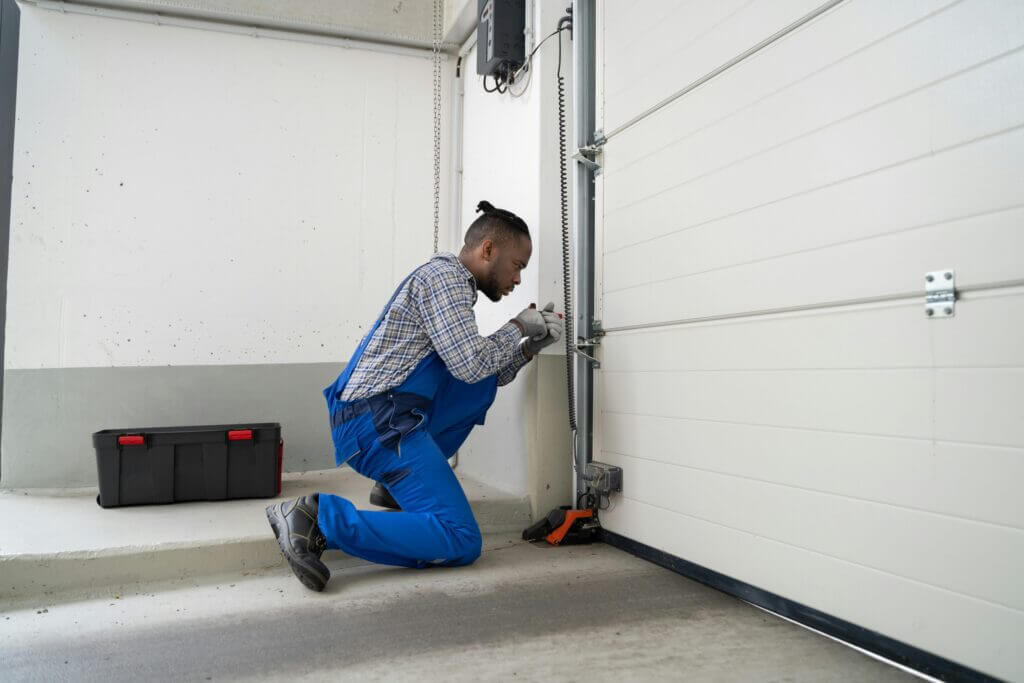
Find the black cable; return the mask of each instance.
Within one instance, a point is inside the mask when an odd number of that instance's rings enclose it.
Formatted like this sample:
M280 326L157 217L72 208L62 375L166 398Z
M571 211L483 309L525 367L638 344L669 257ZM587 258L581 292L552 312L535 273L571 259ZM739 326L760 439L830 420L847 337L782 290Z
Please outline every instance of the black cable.
M587 490L581 493L577 496L575 509L579 510L588 509L592 509L596 512L603 509L608 509L607 506L602 507L601 502L603 495L595 495L592 490L588 486Z
M568 386L568 409L571 432L577 432L577 418L575 406L574 372L575 360L575 338L572 293L568 204L567 136L566 129L565 80L561 73L562 63L562 41L559 37L557 72L559 152L560 172L560 202L561 216L565 328L566 362ZM575 471L577 455L574 439L573 454L573 465ZM558 33L566 29L561 27L554 33Z
M490 93L497 92L497 76L493 74L489 74L485 74L483 78L483 88L485 92ZM487 77L490 75L495 79L495 88L487 88Z
M528 71L531 63L532 58L534 55L547 40L565 30L570 30L572 26L561 26L539 42L524 61L523 65L514 71L511 75L510 82L514 82L514 77L521 71Z
M571 25L561 26L537 44L518 69L513 69L509 63L500 64L493 74L485 74L483 85L485 92L490 93L497 92L501 94L507 92L510 84L514 83L520 72L529 70L531 62L533 56L548 39L566 30L571 30ZM492 88L488 88L486 79L488 75L494 79L496 85ZM561 43L559 39L559 65L561 62Z

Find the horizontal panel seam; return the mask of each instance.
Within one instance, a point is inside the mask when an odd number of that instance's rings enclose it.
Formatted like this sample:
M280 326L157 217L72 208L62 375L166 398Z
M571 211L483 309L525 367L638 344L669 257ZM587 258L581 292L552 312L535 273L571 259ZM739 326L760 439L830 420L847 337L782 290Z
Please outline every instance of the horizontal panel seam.
M736 159L718 167L710 169L692 177L653 193L607 210L606 215L611 215L647 200L683 186L693 183L726 170L750 160L769 153L824 131L908 98L992 64L1024 50L1024 45L1019 45L1011 49L898 94L846 115L812 128ZM608 169L609 176L614 176L619 169L612 168Z
M621 287L603 289L606 295L652 285L657 285L675 281L782 259L793 256L804 255L857 244L883 240L895 236L902 236L917 231L1014 211L1024 208L1024 203L1021 202L971 213L949 217L927 223L900 228L879 234L871 235L794 250L706 269ZM617 253L641 244L651 244L644 241L616 251ZM655 240L673 237L681 233L670 233ZM605 281L610 278L605 274ZM606 274L610 269L606 266Z
M941 14L962 3L965 0L956 0L943 6L857 48L835 60L816 69L796 80L788 83L728 113L716 120L693 130L685 135L671 140L665 145L628 163L616 168L604 169L604 175L611 176L659 152L666 146L682 141L746 111L839 65L883 43L900 34Z
M714 30L745 10L757 0L746 0L735 9L717 22L709 27L702 33L696 36L688 43L679 46L665 57L670 59L684 48L692 45L705 37ZM687 9L685 5L679 5L670 10L653 23L644 27L634 36L628 40L616 45L617 48L625 49L643 40L649 40L649 36L643 34L671 19L682 9ZM607 60L607 47L602 55ZM610 96L622 91L609 92Z
M767 309L742 311L673 320L646 322L627 325L619 325L609 324L606 316L604 331L607 334L618 332L702 323L750 318L792 313L816 311L869 304L875 304L900 301L923 304L924 292L922 287L922 291L897 293L854 299L828 301ZM1024 287L1024 279L1005 281L980 283L956 288L959 295L1013 288Z
M712 80L716 77L746 60L768 46L789 35L794 31L845 1L846 0L830 0L738 55L661 101L640 114L607 133L609 139L675 101L689 92Z
M704 523L747 535L779 545L838 561L873 572L890 576L960 597L969 599L1020 615L1024 615L1024 610L973 595L956 591L920 580L853 561L809 548L783 541L742 529L737 528L697 516L681 512L652 503L633 498L623 495L622 497L638 504L659 509L683 517L687 517Z
M1014 533L1024 533L1024 527L1006 523L995 522L905 505L901 505L889 502L818 489L781 482L678 463L653 459L637 455L624 453L610 449L602 448L602 453L610 453L621 457L642 460L653 463L702 472L710 474L756 482L782 488L798 490L824 497L834 497L902 510L975 524L1008 530Z
M765 428L828 434L835 434L876 438L882 438L939 444L979 446L1017 450L1022 450L1024 447L1011 444L1002 444L953 440L867 432L858 432L787 425L776 425L765 423L746 422L677 416L610 410L602 407L599 412L606 414L640 417L647 417L679 421Z
M669 233L665 233L610 249L604 250L604 254L608 255L635 245L656 240L668 234L674 234L737 216L803 196L810 195L816 192L868 177L873 175L928 159L1024 129L1023 122L972 138L896 161L815 186L715 217L687 226L682 227ZM605 212L603 218L605 224L612 212Z

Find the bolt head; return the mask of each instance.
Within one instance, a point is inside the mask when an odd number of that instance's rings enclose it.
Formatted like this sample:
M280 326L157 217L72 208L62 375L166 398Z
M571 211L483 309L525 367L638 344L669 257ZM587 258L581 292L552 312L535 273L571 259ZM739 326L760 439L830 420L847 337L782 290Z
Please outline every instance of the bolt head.
M947 315L951 315L953 311L951 307L945 307L944 309L944 313Z
M952 278L952 273L950 272L946 272L944 275L945 279L947 280L951 280Z
M934 310L930 308L926 309L926 315L929 316L929 317L934 315Z
M930 274L926 276L926 281L929 282L929 283L934 281L934 276Z

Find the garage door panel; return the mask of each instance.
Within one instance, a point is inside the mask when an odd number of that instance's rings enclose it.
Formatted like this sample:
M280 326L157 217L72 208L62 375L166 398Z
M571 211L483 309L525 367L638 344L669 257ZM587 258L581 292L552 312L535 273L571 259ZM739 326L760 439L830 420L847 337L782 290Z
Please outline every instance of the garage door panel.
M1014 580L1024 572L1024 562L1006 562L1007 558L1024 558L1024 531L818 492L752 479L694 469L610 452L607 459L630 473L629 497L640 502L658 505L670 511L900 576L1014 609L1024 609L1024 584Z
M745 478L846 497L1024 530L1024 507L1019 502L1019 482L1024 480L1024 449L941 442L924 439L900 439L814 430L690 420L642 415L606 413L601 416L603 426L602 461L624 456L653 459L678 467ZM627 495L656 503L641 495L630 477Z
M1024 232L1020 229L1024 208L987 215L732 267L613 291L605 291L603 297L605 326L613 328L751 312L829 304L920 292L923 304L924 273L942 268L954 268L959 288L1014 280L1023 276L1019 254L1024 252Z
M606 3L604 21L613 29L606 33L606 50L613 58L614 68L605 75L609 94L620 94L631 86L637 76L650 68L651 64L669 58L673 52L690 48L704 36L714 31L717 26L751 4L751 0L660 0L649 6L645 3L640 6L614 2Z
M605 183L605 249L613 250L648 239L775 202L942 152L1012 130L1024 124L1024 81L1019 76L1024 67L1024 51L962 75L766 151L751 150L752 156L718 167L713 156L707 171L695 169L690 180L665 188L659 186L662 169L655 163L648 168L649 184L641 194L625 192L612 180ZM615 139L607 143L607 159L614 159ZM695 160L676 159L673 164L689 164ZM1006 106L1007 100L1019 106Z
M928 322L921 314L923 305L900 302L885 307L828 309L791 314L734 319L612 334L606 337L600 349L603 374L629 372L666 372L696 370L771 370L837 368L922 367L930 355ZM1023 295L1015 305L1024 314ZM1024 351L1010 349L1017 356L1024 356Z
M604 526L639 542L773 592L924 649L961 662L975 662L980 670L1014 680L1024 677L1024 661L1019 656L1019 634L1024 631L1024 613L877 570L673 512L663 508L621 497L612 510L601 513ZM968 625L970 637L964 637L963 625Z
M1024 132L1019 131L849 181L626 246L604 253L605 292L727 267L930 226L989 213L1024 204L1024 176L1019 161L1024 155Z
M686 2L682 0L646 0L642 7L642 11L638 11L639 7L621 3L609 3L603 8L604 12L603 20L612 22L615 31L604 37L615 42L615 49L621 51L644 39L648 32L661 23L669 21L674 24L678 22L678 15L685 11L687 23L696 23L700 21L700 13L709 9L710 2ZM733 0L733 4L737 5L750 0Z
M954 319L932 321L923 316L923 300L894 302L883 306L851 306L683 325L608 335L600 349L603 369L607 372L659 372L687 370L773 370L839 368L853 369L903 368L1024 367L1024 327L1011 322L1024 319L1024 288L1011 288L990 293L974 292L963 295ZM993 334L977 335L977 329L993 330Z
M605 70L606 106L604 123L610 129L621 124L773 34L823 4L821 0L774 0L722 1L702 0L694 3L678 3L679 11L671 14L644 32L642 41L632 38L620 39L617 31L605 29ZM604 26L613 28L619 19L619 13L638 12L637 6L629 3L604 2Z
M1021 37L1012 24L1024 20L1024 5L993 0L986 3L945 2L905 3L851 2L822 18L814 30L797 32L653 115L649 124L632 127L621 133L605 168L623 193L641 194L648 185L649 165L656 164L663 175L657 180L666 188L709 169L700 163L721 165L756 150L767 149L855 115L979 65L1021 47ZM963 36L991 29L994 22L1002 28L982 41L965 41Z
M741 26L765 5L720 6L717 24L695 3L641 28L618 45L614 2L606 1L598 43L606 133L597 188L597 316L604 330L595 382L595 454L624 468L625 487L601 522L611 531L973 668L1011 679L1024 677L1024 665L1005 630L1024 631L1024 505L1014 488L1024 472L1024 131L1024 4L990 0L886 2L846 0L673 100L680 88L737 58L752 45ZM924 273L945 268L956 270L956 316L929 320L924 313ZM700 37L680 44L679 77L663 75L662 33ZM655 102L665 106L634 119ZM765 38L773 21L759 20Z
M642 373L605 372L603 402L604 412L823 430L894 437L923 438L998 446L1024 447L1024 370L1018 369L932 370L928 369L876 370L705 371Z
M968 368L936 370L935 421L935 437L941 440L1024 447L1024 368L993 368L989 369Z
M631 373L604 372L602 397L603 412L670 417L736 423L779 426L915 438L931 438L933 430L932 396L935 378L930 370L912 369L908 370L824 370L780 372L742 371Z

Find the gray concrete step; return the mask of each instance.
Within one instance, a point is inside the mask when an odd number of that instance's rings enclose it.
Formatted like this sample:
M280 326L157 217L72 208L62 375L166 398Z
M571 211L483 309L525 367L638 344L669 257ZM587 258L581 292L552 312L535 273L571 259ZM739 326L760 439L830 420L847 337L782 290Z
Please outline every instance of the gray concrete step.
M264 508L272 502L320 491L338 494L354 501L360 508L372 508L367 501L370 482L348 468L285 475L281 496L276 498L101 509L96 503L96 489L56 490L0 490L0 516L4 520L0 532L0 599L16 601L36 595L55 596L60 594L157 581L253 570L281 565L283 560L265 518ZM530 524L529 499L508 494L460 475L460 479L484 535L515 533ZM353 563L342 554L330 550L324 560L337 567Z

